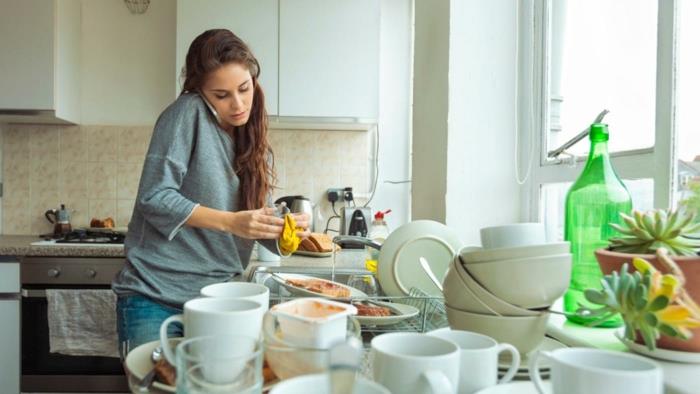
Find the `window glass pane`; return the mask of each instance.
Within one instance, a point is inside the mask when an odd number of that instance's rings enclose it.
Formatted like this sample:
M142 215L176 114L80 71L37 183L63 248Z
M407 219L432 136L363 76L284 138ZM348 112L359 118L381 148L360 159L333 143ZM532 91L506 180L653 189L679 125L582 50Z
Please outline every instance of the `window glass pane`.
M680 205L697 212L700 211L700 115L697 108L700 101L700 52L698 48L700 44L700 2L696 0L684 0L679 4L678 61L677 68L678 72L677 87L678 106L677 111L677 136L678 172L681 180L680 188L677 192L676 198L680 200Z
M551 99L552 131L548 133L548 150L554 149L587 127L604 108L610 110L604 121L609 124L611 135L609 147L611 151L619 151L652 147L654 143L657 22L657 0L556 0L552 2ZM579 143L568 151L581 155L588 151L588 144ZM561 131L556 131L560 124Z
M555 183L545 184L541 186L540 195L540 221L544 223L547 231L547 238L551 240L563 240L564 236L564 212L566 195L572 184L570 181L566 183ZM653 204L654 184L653 179L646 179L630 180L622 179L631 194L634 209L643 210L648 210L653 208Z

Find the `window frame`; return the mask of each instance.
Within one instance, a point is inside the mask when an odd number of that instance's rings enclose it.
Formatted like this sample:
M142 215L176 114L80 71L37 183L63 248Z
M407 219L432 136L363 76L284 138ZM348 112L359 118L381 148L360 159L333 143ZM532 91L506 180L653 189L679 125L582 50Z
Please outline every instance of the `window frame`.
M530 174L523 186L521 205L522 219L529 221L539 221L541 217L541 188L544 184L575 181L585 165L586 157L576 157L573 165L568 160L547 158L547 137L550 132L550 76L552 9L552 2L557 0L532 0L519 8L519 45L518 68L518 124L523 133L518 144L520 174L526 173L530 153L534 152ZM655 143L653 147L612 153L611 160L619 176L625 179L651 178L654 182L654 208L665 208L673 205L673 191L677 185L676 146L676 120L677 30L677 13L679 0L658 0L657 31L655 121ZM530 143L535 145L532 151Z

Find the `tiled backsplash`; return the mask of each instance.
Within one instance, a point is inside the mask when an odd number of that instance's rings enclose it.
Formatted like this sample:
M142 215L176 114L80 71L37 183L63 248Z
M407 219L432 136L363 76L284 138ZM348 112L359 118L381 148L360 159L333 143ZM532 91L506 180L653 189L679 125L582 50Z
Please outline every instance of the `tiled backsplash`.
M115 219L117 226L126 226L132 213L144 159L153 127L113 126L75 126L7 125L3 127L2 167L3 175L2 234L38 234L50 232L53 228L43 215L46 210L56 208L63 202L72 212L71 223L75 226L86 226L92 217L103 218L110 216ZM330 131L270 130L270 140L274 151L279 189L275 190L274 197L301 193L316 202L323 201L327 187L352 186L357 193L367 193L369 179L369 156L368 149L370 133L351 131ZM325 207L324 217L328 217L329 209Z

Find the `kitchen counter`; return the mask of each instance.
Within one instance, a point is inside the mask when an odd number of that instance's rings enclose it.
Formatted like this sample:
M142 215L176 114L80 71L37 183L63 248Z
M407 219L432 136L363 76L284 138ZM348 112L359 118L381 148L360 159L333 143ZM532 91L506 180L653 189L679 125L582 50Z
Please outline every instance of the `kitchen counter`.
M97 246L93 245L77 246L32 246L31 243L40 240L38 236L8 235L2 235L0 238L0 256L54 256L77 257L124 257L124 250L123 246Z

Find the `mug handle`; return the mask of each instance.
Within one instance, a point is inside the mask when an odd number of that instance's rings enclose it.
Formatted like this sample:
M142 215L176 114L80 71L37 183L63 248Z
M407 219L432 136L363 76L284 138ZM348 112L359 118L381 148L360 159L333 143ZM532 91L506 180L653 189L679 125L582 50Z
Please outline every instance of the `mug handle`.
M511 355L511 364L507 372L498 382L498 384L510 382L515 375L519 367L521 359L519 351L512 345L507 343L502 343L497 346L497 353L499 354L505 351L509 352Z
M178 315L173 315L164 320L160 328L160 340L162 352L168 362L172 365L176 365L175 359L175 355L173 353L169 344L168 332L167 331L169 325L174 322L179 322L183 324L183 314L176 314Z
M442 371L436 370L428 370L423 373L422 376L427 383L430 390L430 393L434 394L455 393L451 383L447 377Z
M528 367L529 371L529 375L537 390L541 394L550 394L545 391L543 386L543 382L540 375L539 368L539 362L541 357L547 358L551 358L548 352L537 351L530 359Z

